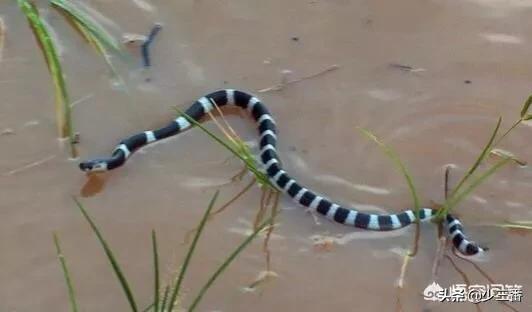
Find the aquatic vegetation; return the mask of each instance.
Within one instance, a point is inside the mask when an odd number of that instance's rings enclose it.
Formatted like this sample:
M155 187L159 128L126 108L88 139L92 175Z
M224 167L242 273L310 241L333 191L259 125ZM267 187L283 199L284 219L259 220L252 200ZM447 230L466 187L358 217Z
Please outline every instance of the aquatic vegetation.
M121 59L127 61L130 57L125 51L121 42L114 37L84 9L80 5L68 0L51 0L50 5L63 15L68 22L104 59L112 73L114 78L118 80L120 84L124 85L125 84L112 62L112 55L116 55Z
M514 122L514 124L498 139L494 145L498 145L505 137L519 125L524 121L532 120L532 115L528 112L532 103L532 95L530 95L525 102L520 112L520 118Z
M410 191L414 206L414 211L419 219L420 200L412 176L397 154L392 148L388 146L384 143L378 137L368 130L363 128L359 128L362 134L363 134L369 139L376 143L381 149L393 162L395 166L400 172L404 177L406 181Z
M184 260L176 282L174 287L171 293L168 310L172 311L178 297L180 289L189 265L193 255L202 232L206 224L209 215L219 194L218 190L214 195L200 222L195 235Z
M78 153L75 145L71 113L70 100L66 85L65 78L57 50L56 46L45 23L41 18L38 10L34 3L28 0L16 0L21 10L26 17L36 39L44 56L54 84L56 102L55 107L56 117L56 121L60 138L69 140L70 154L72 158L76 158Z
M445 200L438 211L434 221L438 222L439 242L438 250L434 261L433 274L433 279L436 278L438 266L440 265L440 259L444 257L449 260L455 270L460 274L467 285L470 284L468 276L453 260L446 252L446 238L442 230L442 222L447 214L476 189L480 185L501 168L512 161L520 165L526 165L526 162L520 161L510 152L493 148L499 143L514 129L522 122L528 120L532 119L532 115L528 114L528 110L532 102L532 95L525 103L521 112L520 117L499 139L495 140L503 118L499 118L495 127L488 141L475 161L464 175L456 186L449 193L447 182L448 182L449 168L447 168L445 176ZM365 136L379 145L382 150L393 162L396 168L402 173L406 180L412 196L416 213L417 216L419 209L419 200L416 189L411 176L395 152L372 133L365 129L360 129ZM403 289L408 265L411 259L416 255L419 238L419 223L417 221L414 241L413 250L404 255L399 277L397 283L397 289L396 306L399 311L402 311L401 294L401 290ZM513 230L528 231L532 230L532 222L528 221L516 221L490 225ZM501 159L480 174L476 174L477 170L490 154L496 155ZM454 256L470 263L479 272L491 282L495 282L480 266L469 260L462 257L453 249ZM514 308L504 302L500 302L510 309L515 310Z
M53 234L53 238L56 249L56 254L60 262L61 268L63 272L65 280L68 290L68 294L70 302L72 312L76 312L79 311L77 303L74 289L70 275L67 265L66 260L61 250L59 238L55 232Z
M82 204L75 198L73 199L84 217L89 224L92 230L97 237L112 267L115 274L118 279L130 305L132 311L138 311L137 305L134 297L128 282L121 268L114 255L112 250L101 233L99 229L95 223L89 215Z
M223 137L218 136L182 111L176 108L177 113L183 116L193 125L197 127L243 162L244 166L243 170L234 177L242 177L247 170L253 174L253 180L233 197L210 215L213 216L220 213L250 189L256 183L261 187L262 192L259 209L254 222L254 229L256 230L264 216L265 212L269 207L271 211L270 217L271 221L263 246L263 251L266 256L266 270L270 272L270 252L268 246L270 238L275 226L275 220L278 213L280 193L270 181L267 175L261 169L261 167L245 141L241 139L236 132L227 121L222 111L216 103L209 98L220 117L224 125L219 122L211 112L208 112L209 116L217 126L219 130L223 133ZM192 232L197 230L193 228ZM186 242L189 239L185 238Z
M60 138L68 140L71 158L77 158L78 154L76 146L77 141L74 134L72 116L72 106L69 96L64 73L59 56L57 45L51 35L51 31L49 27L41 17L37 8L32 0L16 0L22 12L26 17L41 50L43 54L53 81L55 94L55 105L56 121ZM50 5L62 14L67 20L98 53L102 55L111 71L120 85L125 85L123 79L121 78L111 60L111 55L116 55L125 61L129 57L118 40L109 34L106 30L78 5L71 1L67 0L51 0ZM0 24L0 56L3 46L4 30L3 21Z
M183 304L179 294L198 242L207 222L209 216L218 196L219 192L217 191L212 198L200 221L194 239L187 252L182 267L176 280L166 285L165 284L162 299L160 291L159 253L158 251L156 234L153 229L151 233L153 260L154 288L154 295L153 302L144 309L139 310L135 297L130 287L127 279L118 261L114 255L112 248L108 244L99 228L78 199L74 197L74 201L100 243L119 282L132 312L141 311L172 312L182 308ZM268 218L263 222L234 249L213 273L193 298L187 311L194 311L201 302L208 290L238 256L254 239L260 233L267 229L272 222L272 218ZM56 249L57 256L64 274L68 290L68 294L71 305L71 311L75 312L79 311L72 281L66 262L65 258L60 247L58 236L54 233L54 242Z
M51 0L50 3L52 7L65 16L68 21L72 23L76 30L78 30L83 37L97 49L97 51L103 54L106 53L111 52L123 57L127 57L122 46L121 42L114 37L81 7L70 0Z
M461 179L444 203L442 208L439 212L438 217L442 218L472 192L477 187L494 173L507 164L511 162L515 162L520 165L526 165L526 162L519 160L510 152L494 148L499 144L520 124L524 121L531 120L532 115L528 112L532 103L532 96L529 96L523 105L520 114L520 118L497 139L496 138L503 118L498 119L496 126L484 148L471 167ZM481 174L474 174L490 153L502 158ZM465 185L467 181L469 184Z
M177 108L175 108L178 113L183 116L193 125L200 129L215 141L221 145L242 161L244 164L246 169L250 171L254 176L257 182L262 186L267 186L276 189L269 180L267 175L259 168L261 168L247 144L237 136L235 132L229 126L227 131L218 123L217 124L224 134L225 139L218 136L182 111ZM212 104L219 109L215 102ZM216 122L214 118L212 119Z

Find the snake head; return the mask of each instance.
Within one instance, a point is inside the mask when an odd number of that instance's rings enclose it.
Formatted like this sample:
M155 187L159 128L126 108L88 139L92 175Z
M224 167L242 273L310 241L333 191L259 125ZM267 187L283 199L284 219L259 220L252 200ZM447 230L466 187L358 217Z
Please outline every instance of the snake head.
M94 159L96 160L91 160L79 163L79 167L82 171L89 172L98 172L107 171L108 169L107 162L106 160Z

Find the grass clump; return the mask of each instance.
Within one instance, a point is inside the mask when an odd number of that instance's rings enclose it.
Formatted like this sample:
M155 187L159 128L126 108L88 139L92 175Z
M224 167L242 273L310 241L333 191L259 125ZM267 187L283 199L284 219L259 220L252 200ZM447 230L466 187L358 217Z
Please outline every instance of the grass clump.
M74 198L74 201L95 235L104 251L124 293L125 298L129 304L130 310L134 312L141 311L168 312L173 312L182 309L183 304L180 298L180 291L198 242L200 237L204 230L209 215L217 199L219 192L217 191L212 198L200 221L195 237L186 254L183 264L176 280L166 285L161 290L159 266L159 255L155 230L151 234L153 261L154 287L153 291L154 295L152 303L142 310L138 308L137 302L126 277L119 263L114 254L112 249L108 244L99 228L88 213L80 201ZM257 235L265 230L271 222L271 217L263 222L242 242L230 253L200 289L191 302L188 311L194 311L201 302L208 290L220 276L224 273L229 266L243 251L253 240ZM68 288L68 293L71 304L71 311L75 312L79 311L76 301L73 285L69 272L67 268L65 259L60 248L58 236L54 233L54 241L58 257L65 276L65 280Z
M259 210L254 223L254 229L257 229L264 216L267 209L271 208L270 224L263 246L263 251L266 257L266 264L267 272L270 272L270 258L271 256L268 244L275 225L275 220L278 214L278 208L280 194L275 185L269 179L268 175L261 170L261 166L253 154L245 141L241 139L236 132L227 121L222 111L213 99L209 99L216 111L220 116L221 122L218 121L214 115L210 112L207 113L222 133L223 137L215 134L193 118L180 110L176 108L177 113L184 117L194 126L200 129L216 142L222 146L243 162L244 166L243 170L235 176L242 177L246 171L252 172L253 177L252 181L247 185L231 199L213 212L210 216L213 216L221 212L245 193L256 183L262 189L262 193Z
M532 119L532 114L527 113L532 103L532 96L530 96L525 103L521 111L519 119L502 135L497 140L497 136L503 119L499 118L495 127L490 136L488 141L479 155L451 192L448 192L447 182L448 178L448 171L446 171L446 181L445 200L441 207L434 218L438 225L440 239L439 240L441 252L438 252L434 262L433 273L433 279L435 279L438 266L442 257L448 259L467 284L469 284L469 280L467 276L456 264L449 255L445 254L445 245L448 243L442 229L442 222L447 214L476 189L480 185L500 169L512 161L522 166L527 164L517 159L512 153L495 148L503 139L521 123L524 121ZM395 166L402 174L407 182L414 204L414 209L417 215L420 208L420 201L411 175L394 150L389 147L367 129L360 129L363 134L368 138L379 145L383 152L391 159ZM407 267L409 262L415 255L417 251L419 236L419 225L417 221L413 250L404 256L399 278L397 283L398 291L396 301L398 311L402 309L401 298L400 294L403 287ZM532 222L528 221L511 221L492 225L498 227L515 230L532 230ZM488 167L484 172L477 173L478 170L485 161L488 155L495 155L500 158L497 162ZM469 261L473 264L476 270L480 272L490 280L492 280L479 266ZM454 251L453 253L456 257L463 258Z
M72 126L71 105L69 96L66 85L64 73L60 62L56 46L51 36L47 26L40 16L37 8L33 2L28 0L17 0L20 9L27 19L30 27L44 56L53 81L55 93L55 103L56 121L60 138L69 140L70 152L71 158L77 158L78 154L75 144L75 140Z
M218 136L209 130L196 120L180 110L176 108L177 112L184 117L194 126L200 129L204 132L216 142L223 146L225 148L244 163L246 169L250 171L253 174L256 181L261 186L267 186L273 189L276 189L274 185L270 182L268 177L260 168L260 166L254 156L249 147L236 133L225 120L222 115L226 128L219 123L209 111L209 114L218 127L224 135L224 138ZM210 99L217 110L221 113L218 106Z

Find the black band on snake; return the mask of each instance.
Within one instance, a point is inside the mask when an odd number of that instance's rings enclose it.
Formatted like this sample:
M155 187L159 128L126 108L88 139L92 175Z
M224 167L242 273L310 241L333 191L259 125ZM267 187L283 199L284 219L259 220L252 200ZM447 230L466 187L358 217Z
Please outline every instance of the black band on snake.
M270 180L281 192L286 194L299 204L342 224L364 229L378 231L387 231L399 229L411 225L417 219L413 210L407 210L397 214L382 215L364 213L352 208L345 208L299 184L282 169L276 147L277 143L276 124L268 109L257 97L241 91L227 89L211 93L197 100L185 113L193 119L198 120L214 108L211 100L219 106L234 105L249 112L258 125L260 141L260 160ZM165 127L152 131L146 131L132 136L120 142L110 158L98 159L91 160L80 163L80 169L87 172L94 171L105 171L114 169L123 165L132 153L145 145L173 136L191 127L191 123L184 117L180 116ZM464 255L471 256L483 253L485 250L466 238L460 221L448 213L445 220L445 224L448 236L457 250ZM429 221L435 214L436 210L428 208L419 209L419 221Z

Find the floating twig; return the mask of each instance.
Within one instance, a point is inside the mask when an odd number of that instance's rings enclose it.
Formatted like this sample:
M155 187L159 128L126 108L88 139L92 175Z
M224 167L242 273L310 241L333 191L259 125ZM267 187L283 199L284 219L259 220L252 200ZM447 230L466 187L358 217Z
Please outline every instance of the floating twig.
M277 91L281 90L288 85L291 84L297 83L302 81L314 78L329 72L340 68L340 66L335 64L328 67L316 73L310 75L295 79L291 80L288 80L288 77L291 73L291 71L284 71L282 72L281 81L279 84L266 88L258 90L257 92L262 93L273 91Z
M14 169L3 174L5 176L11 176L13 175L32 168L39 166L55 158L58 155L52 155L45 158L31 163L18 168Z
M415 68L411 66L397 63L390 63L389 66L403 71L415 73L416 72L423 72L427 70L423 68Z
M72 102L70 106L72 108L77 105L93 97L94 97L94 93L89 93L91 94L87 94L87 95Z
M150 67L151 65L150 50L150 46L158 33L159 33L162 28L162 24L156 23L152 28L149 34L144 42L141 46L141 53L144 67Z

